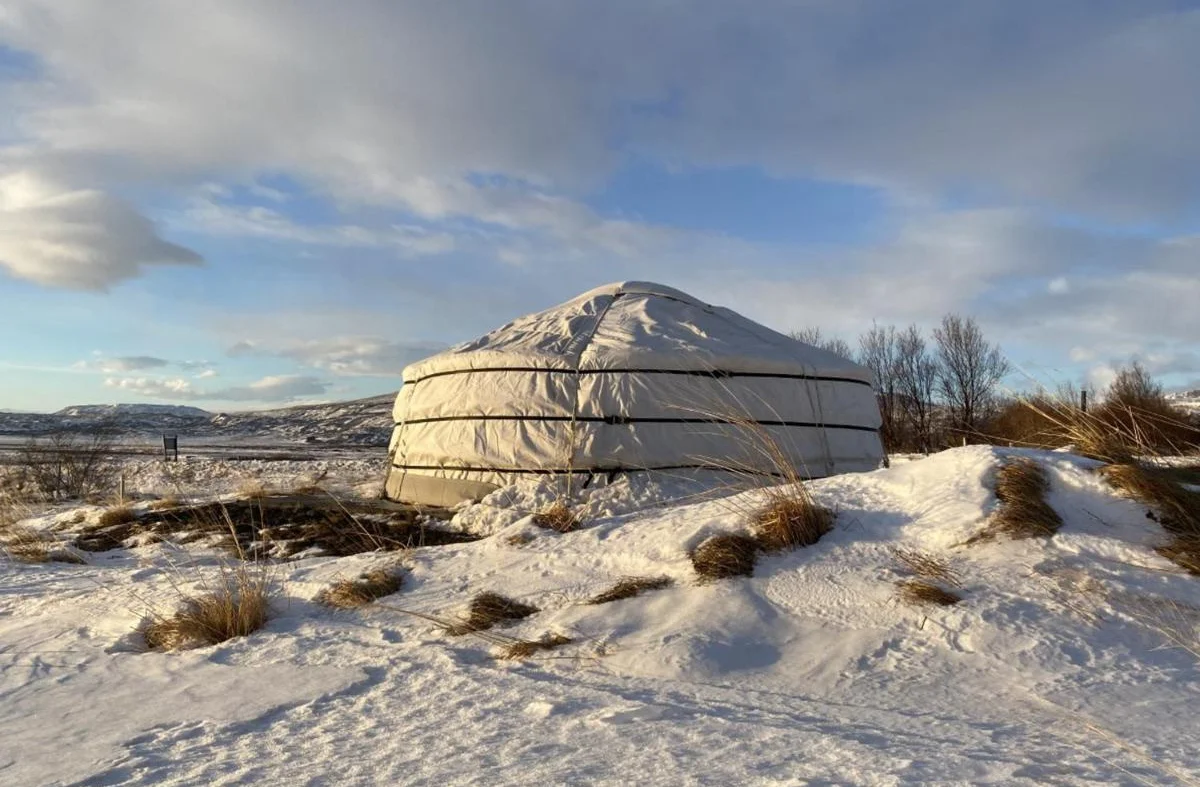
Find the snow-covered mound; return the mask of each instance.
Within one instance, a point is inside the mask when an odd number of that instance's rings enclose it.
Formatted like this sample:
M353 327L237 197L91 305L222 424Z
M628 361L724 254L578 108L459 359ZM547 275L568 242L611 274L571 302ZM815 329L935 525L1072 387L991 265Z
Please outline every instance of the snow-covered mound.
M133 652L131 633L149 605L169 608L179 586L196 585L212 572L211 559L164 545L92 556L87 566L10 566L0 577L0 752L0 782L16 784L532 784L1192 784L1200 771L1197 634L1200 584L1152 551L1164 534L1139 505L1116 497L1086 460L1063 454L970 446L871 473L829 478L809 485L819 503L837 510L836 528L813 547L762 557L752 577L698 585L687 552L711 534L742 530L761 493L620 482L582 494L584 526L564 534L534 528L530 514L556 496L550 482L503 490L458 513L458 525L493 534L479 542L413 551L402 590L364 613L329 612L310 601L329 582L396 559L394 553L311 559L275 567L283 594L265 631L213 647L169 655ZM1046 466L1063 528L1053 538L968 544L998 503L991 487L997 466L1014 456L1030 457ZM530 640L552 632L573 638L572 644L527 662L494 661L488 641L447 635L421 614L453 619L481 591L501 592L541 610L502 633ZM905 576L896 547L940 558L962 577L961 604L914 608L896 600L896 581ZM585 602L625 575L672 578L670 588L599 606Z
M0 436L34 436L60 431L80 431L103 426L126 438L156 438L161 432L175 432L187 438L254 438L293 443L327 443L378 446L386 445L393 425L391 411L394 395L387 394L351 401L312 405L302 405L272 410L214 414L195 407L168 405L132 404L72 406L51 414L0 412Z

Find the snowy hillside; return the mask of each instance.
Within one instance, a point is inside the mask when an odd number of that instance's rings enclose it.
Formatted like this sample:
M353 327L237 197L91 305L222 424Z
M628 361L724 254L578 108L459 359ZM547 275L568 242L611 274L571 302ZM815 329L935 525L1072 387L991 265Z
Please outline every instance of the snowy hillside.
M970 446L870 473L831 478L810 484L818 503L838 511L834 529L812 547L762 557L751 576L698 584L687 553L709 535L739 531L762 493L713 489L705 496L668 500L688 487L625 481L581 493L582 528L563 534L534 527L529 513L555 499L549 481L501 491L459 513L455 523L487 537L472 543L342 557L311 557L271 567L279 595L265 630L215 646L170 654L139 652L135 629L149 608L170 611L183 587L199 587L217 571L214 552L162 543L89 554L86 565L11 565L0 576L0 741L0 782L8 784L639 784L872 785L921 784L1195 784L1200 770L1200 664L1197 657L1200 583L1152 551L1164 534L1139 505L1116 496L1087 460L1060 453ZM995 510L994 473L1013 457L1030 457L1046 468L1063 528L1051 538L966 544ZM553 633L573 640L557 650L521 661L499 661L488 638L449 635L426 616L452 620L479 591L497 591L537 608L535 614L498 631L528 641ZM312 601L330 582L401 560L405 574L401 590L360 611L330 611ZM896 550L917 551L945 562L962 601L951 606L913 606L898 599L896 583L910 575ZM668 578L669 587L604 605L586 602L622 576ZM96 520L97 508L32 521L65 534Z
M392 426L391 411L394 393L352 401L314 405L304 405L272 410L214 414L196 407L145 404L93 405L67 407L53 414L9 413L0 412L0 435L25 436L93 428L101 424L110 425L120 435L130 438L153 438L163 432L175 432L190 438L261 438L284 442L315 442L377 446L386 445Z
M1171 393L1166 395L1168 399L1175 406L1191 412L1200 413L1200 389Z

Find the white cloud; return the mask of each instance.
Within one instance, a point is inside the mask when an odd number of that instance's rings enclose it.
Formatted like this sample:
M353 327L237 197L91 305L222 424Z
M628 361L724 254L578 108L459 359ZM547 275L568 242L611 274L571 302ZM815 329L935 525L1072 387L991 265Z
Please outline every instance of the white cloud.
M198 389L188 380L181 378L110 378L105 381L106 386L134 396L180 401L279 402L287 402L303 398L325 395L331 387L330 383L305 375L282 375L265 377L248 385L211 389Z
M121 373L145 370L164 367L170 364L169 360L150 356L122 356L120 357L99 357L86 361L81 361L75 364L75 368L106 373Z
M995 0L964 8L953 0L853 3L762 1L750 15L739 4L708 2L535 3L375 4L338 8L311 2L212 0L198 17L148 2L53 4L11 0L0 36L40 57L48 77L25 90L19 105L26 154L60 170L172 182L228 177L254 183L257 173L285 172L350 204L392 197L423 182L461 184L465 176L508 179L567 194L603 180L630 154L687 166L753 166L774 172L859 181L936 195L951 187L1139 218L1185 208L1194 202L1200 166L1200 113L1190 75L1200 67L1200 15L1167 0L1098 6L1088 0ZM138 41L118 58L96 41ZM438 194L402 197L436 213Z
M446 253L455 250L455 239L450 233L433 231L423 227L410 225L392 225L382 229L374 229L352 224L325 226L299 224L276 210L259 206L235 206L208 199L195 199L179 221L181 228L209 234L247 236L305 244L350 247L392 248L404 256L422 256Z
M242 355L255 354L289 359L305 366L326 370L340 376L382 376L399 378L405 366L440 351L445 348L444 344L416 342L398 342L375 337L335 337L335 338L294 342L270 347L261 342L239 341L229 349L229 355Z
M150 221L120 199L96 190L62 188L29 170L0 177L0 266L16 277L47 285L82 290L104 290L119 282L138 276L147 265L195 265L202 261L197 254L161 239Z

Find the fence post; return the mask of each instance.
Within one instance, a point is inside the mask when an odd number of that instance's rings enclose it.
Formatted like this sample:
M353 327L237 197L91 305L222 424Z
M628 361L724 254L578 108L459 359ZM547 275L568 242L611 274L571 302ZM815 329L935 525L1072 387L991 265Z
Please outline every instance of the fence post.
M1088 407L1088 393L1086 389L1080 391L1080 408L1083 413L1087 413Z

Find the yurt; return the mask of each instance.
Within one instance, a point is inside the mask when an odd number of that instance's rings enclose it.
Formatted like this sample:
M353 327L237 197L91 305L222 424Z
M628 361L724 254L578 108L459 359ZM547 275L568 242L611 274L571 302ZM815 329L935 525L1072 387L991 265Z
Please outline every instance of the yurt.
M622 282L599 287L551 309L523 317L478 338L407 367L395 406L386 494L392 500L435 506L454 505L531 476L567 475L580 486L630 473L684 473L691 471L778 473L781 455L805 478L876 469L884 458L878 430L881 420L869 370L844 358L800 342L721 307L711 306L670 287L644 282Z

